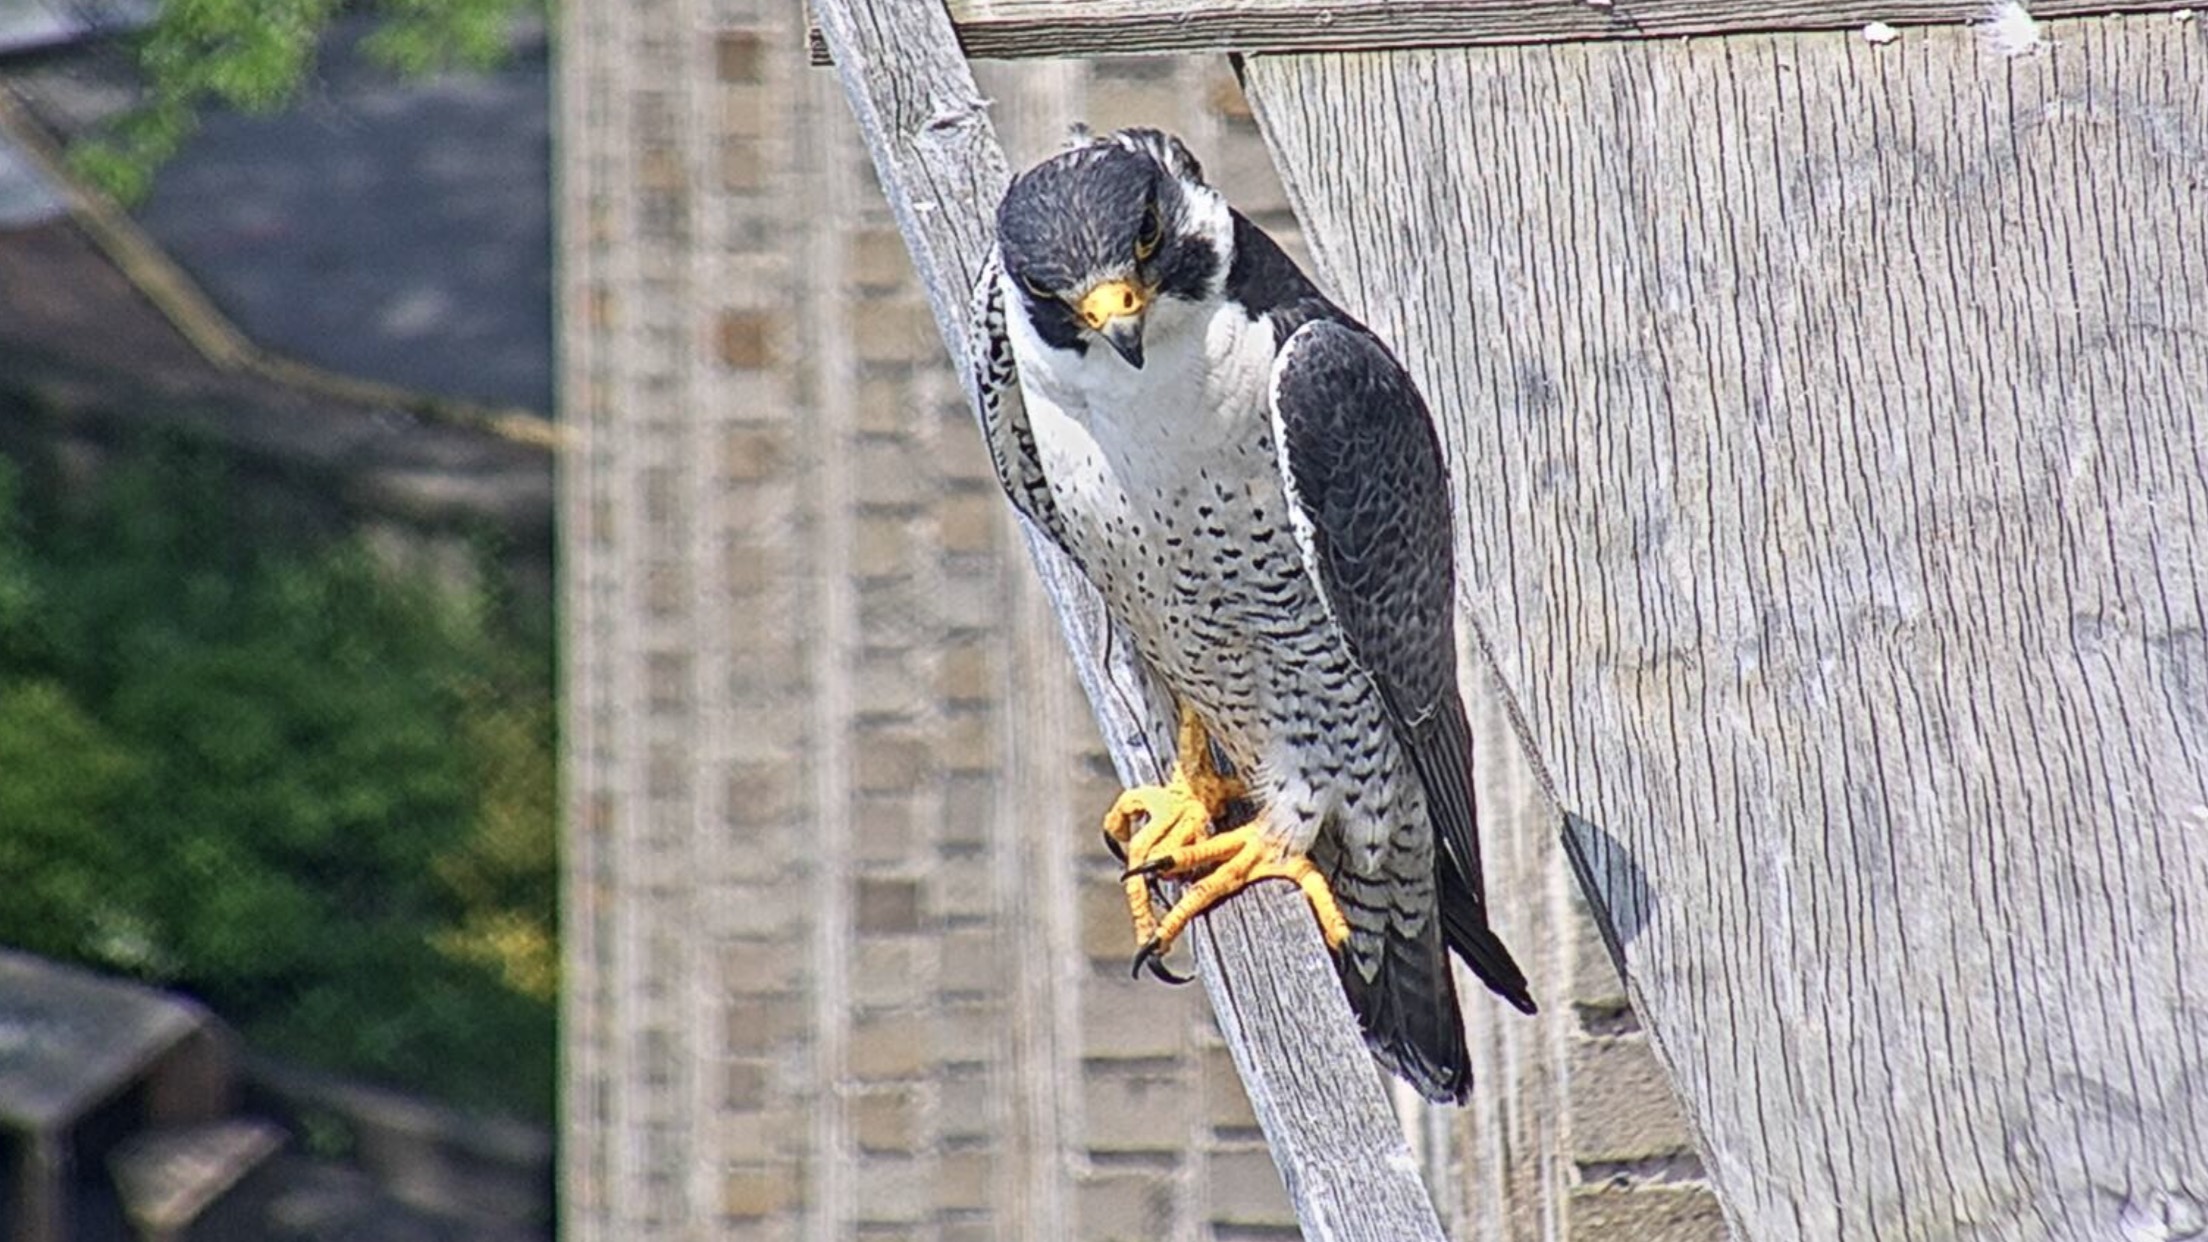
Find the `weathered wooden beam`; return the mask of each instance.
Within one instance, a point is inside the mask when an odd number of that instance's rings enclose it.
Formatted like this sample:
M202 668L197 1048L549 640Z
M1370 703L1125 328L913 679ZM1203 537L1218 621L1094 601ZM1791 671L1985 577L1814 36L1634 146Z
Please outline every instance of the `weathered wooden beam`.
M1853 36L1745 36L1723 40L1248 58L1245 84L1321 270L1347 305L1400 348L1440 418L1468 522L1466 607L1489 635L1574 819L1567 845L1695 1127L1739 1240L2181 1238L2208 1221L2208 519L2208 45L2197 22L2161 15L2050 23L2033 55L2006 58L1959 29L1874 47Z
M1292 886L1259 885L1196 922L1191 937L1200 974L1308 1239L1438 1242L1444 1236L1307 907ZM993 211L1009 176L984 103L940 5L909 0L814 0L814 12L915 263L952 361L965 373L967 296L991 241ZM1057 550L1029 530L1027 539L1122 781L1156 783L1171 757L1170 706L1133 664L1130 645L1114 639L1095 593ZM1080 831L1080 825L1044 825L1038 831Z
M978 59L1209 52L1277 53L1665 38L1733 33L1858 28L1875 21L1895 26L1955 24L1981 20L1990 8L1986 0L1348 0L1334 4L1309 0L1245 0L1171 3L1158 0L947 0L952 21L967 57ZM2029 9L2040 18L2189 9L2194 0L2034 0ZM815 63L826 64L829 52L816 27L810 42Z

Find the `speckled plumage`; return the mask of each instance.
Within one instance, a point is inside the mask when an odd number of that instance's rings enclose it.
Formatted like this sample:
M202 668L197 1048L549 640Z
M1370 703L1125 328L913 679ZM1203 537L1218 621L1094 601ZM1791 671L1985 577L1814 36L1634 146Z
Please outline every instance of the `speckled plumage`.
M1487 927L1470 793L1470 739L1454 680L1449 514L1439 443L1409 377L1371 333L1324 299L1276 245L1202 183L1200 168L1177 141L1154 131L1126 131L1077 146L1016 180L999 213L999 247L976 290L974 377L996 471L1015 505L1075 559L1149 666L1197 713L1251 788L1267 834L1323 871L1351 925L1341 975L1377 1054L1430 1097L1461 1099L1471 1080L1445 947L1454 947L1496 991L1530 1012L1522 974ZM1138 368L1067 312L1087 286L1111 278L1156 290L1142 322ZM1155 253L1137 260L1147 211L1164 227Z

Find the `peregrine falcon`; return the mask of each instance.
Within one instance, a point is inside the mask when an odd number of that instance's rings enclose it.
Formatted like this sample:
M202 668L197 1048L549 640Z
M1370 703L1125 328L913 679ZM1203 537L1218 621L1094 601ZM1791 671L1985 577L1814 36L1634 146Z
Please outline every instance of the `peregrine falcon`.
M1312 906L1373 1052L1430 1099L1462 1101L1472 1081L1447 951L1522 1012L1536 1011L1522 972L1487 923L1471 781L1472 741L1454 675L1451 515L1442 450L1426 406L1405 370L1375 335L1326 299L1272 239L1224 201L1178 138L1145 128L1094 137L1077 128L1072 147L1015 178L997 210L997 242L974 293L972 377L995 470L1014 506L1072 558L1181 711L1177 761L1168 785L1126 791L1104 824L1122 854L1139 969L1157 962L1192 917L1258 878L1297 882ZM1185 881L1185 891L1161 916L1152 905L1152 878Z

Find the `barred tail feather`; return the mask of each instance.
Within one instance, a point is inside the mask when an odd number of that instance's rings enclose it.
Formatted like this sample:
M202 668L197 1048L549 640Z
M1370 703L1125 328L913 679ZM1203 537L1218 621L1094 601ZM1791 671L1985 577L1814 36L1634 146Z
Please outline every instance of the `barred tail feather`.
M1351 875L1338 874L1331 880L1353 928L1340 965L1344 986L1373 1054L1389 1069L1414 1086L1427 1099L1460 1104L1472 1090L1472 1074L1454 985L1441 932L1435 920L1427 919L1417 933L1411 933L1387 910L1384 886Z

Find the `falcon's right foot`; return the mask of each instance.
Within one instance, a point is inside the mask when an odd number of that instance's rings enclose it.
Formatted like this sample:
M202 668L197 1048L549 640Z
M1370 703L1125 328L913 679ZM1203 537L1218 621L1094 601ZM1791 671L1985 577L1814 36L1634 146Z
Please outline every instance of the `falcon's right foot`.
M1188 982L1162 966L1158 921L1153 907L1152 878L1159 860L1167 860L1209 838L1226 820L1230 805L1247 795L1242 780L1220 773L1213 761L1209 735L1191 707L1182 706L1174 769L1166 785L1132 788L1123 793L1103 820L1106 837L1127 864L1123 882L1138 949L1137 965L1170 982Z

